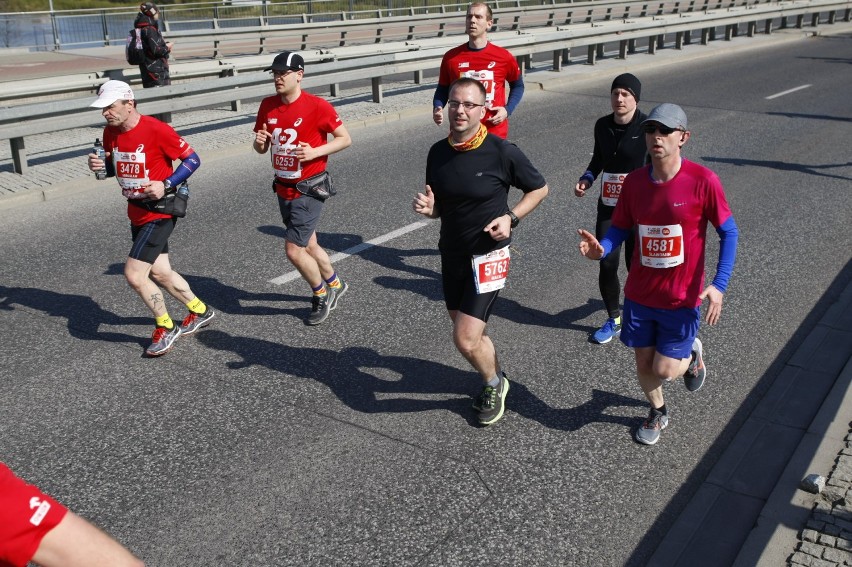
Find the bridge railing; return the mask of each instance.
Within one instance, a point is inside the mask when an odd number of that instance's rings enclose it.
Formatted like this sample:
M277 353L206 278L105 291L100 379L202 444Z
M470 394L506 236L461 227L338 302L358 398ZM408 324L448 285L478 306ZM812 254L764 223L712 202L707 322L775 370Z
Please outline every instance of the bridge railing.
M637 39L647 38L649 52L665 46L666 38L673 38L674 47L679 48L697 32L703 45L716 38L716 29L723 29L725 39L730 39L743 24L749 36L757 33L759 22L764 22L764 32L770 32L774 21L780 20L784 26L789 18L794 18L796 27L802 27L809 16L812 27L818 25L824 14L828 23L834 23L839 12L847 22L852 11L852 0L786 0L746 6L601 21L548 26L495 33L489 39L509 50L517 57L523 68L528 68L531 55L552 51L554 69L559 70L568 51L578 47L587 47L588 63L594 63L604 44L619 44L619 57L627 57L635 48ZM306 53L306 60L313 61L303 83L308 90L330 85L333 94L339 84L356 81L371 80L374 102L382 102L382 77L412 72L418 81L424 71L436 69L447 49L459 43L459 37L397 43L398 50L353 57L351 51L364 46L343 47ZM137 90L137 99L148 114L171 113L230 103L235 111L243 100L257 99L271 94L270 76L266 73L251 71L211 80L187 82L156 89ZM10 140L15 172L24 174L27 169L25 138L35 132L39 134L102 124L102 117L89 106L92 96L19 106L0 110L0 139ZM259 65L268 65L269 57L265 56L255 61Z

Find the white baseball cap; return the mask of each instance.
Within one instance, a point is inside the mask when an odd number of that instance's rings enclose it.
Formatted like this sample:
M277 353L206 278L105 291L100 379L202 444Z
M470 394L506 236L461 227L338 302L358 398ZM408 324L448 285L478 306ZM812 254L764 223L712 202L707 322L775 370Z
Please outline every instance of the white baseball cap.
M98 99L90 105L90 107L101 108L105 108L111 105L118 100L134 100L134 95L130 86L125 82L114 80L110 80L102 85L98 91Z

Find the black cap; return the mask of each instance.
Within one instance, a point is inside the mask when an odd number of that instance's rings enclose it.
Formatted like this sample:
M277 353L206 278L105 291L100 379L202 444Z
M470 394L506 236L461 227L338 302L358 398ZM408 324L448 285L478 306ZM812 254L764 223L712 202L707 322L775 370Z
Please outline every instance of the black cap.
M262 70L267 71L285 71L289 70L296 71L304 71L304 60L299 54L288 51L284 51L276 56L271 66Z
M641 83L637 77L629 73L625 73L616 77L613 81L610 91L611 91L617 88L622 88L627 90L633 95L637 102L640 100L641 90Z

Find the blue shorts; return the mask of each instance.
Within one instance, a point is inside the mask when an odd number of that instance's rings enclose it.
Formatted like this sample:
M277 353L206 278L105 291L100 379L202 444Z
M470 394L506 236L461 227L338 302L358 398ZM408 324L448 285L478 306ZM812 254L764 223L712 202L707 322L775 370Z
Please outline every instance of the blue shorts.
M292 200L286 200L278 196L279 208L286 228L285 239L301 247L307 247L311 237L317 228L324 203L312 197L302 196Z
M693 343L698 331L700 319L700 307L691 308L665 309L647 307L625 298L620 339L627 346L633 348L655 347L657 352L665 356L676 359L688 358L691 354Z

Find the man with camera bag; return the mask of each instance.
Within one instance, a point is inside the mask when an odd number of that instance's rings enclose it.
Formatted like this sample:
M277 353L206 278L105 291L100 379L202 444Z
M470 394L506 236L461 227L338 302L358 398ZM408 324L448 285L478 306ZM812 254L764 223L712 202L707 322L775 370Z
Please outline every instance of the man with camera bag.
M191 334L210 323L216 313L193 293L185 279L170 267L168 241L177 221L177 216L183 216L188 196L185 181L200 165L200 159L194 150L167 124L138 112L133 91L125 82L112 80L103 84L98 91L98 98L91 106L100 109L107 123L103 133L104 159L94 152L88 155L88 166L94 172L106 172L106 177L116 177L123 195L127 200L133 243L124 271L128 283L140 296L155 317L156 325L151 344L146 351L147 356L159 356L169 352L178 336ZM180 325L176 325L169 316L163 294L157 284L188 307L189 313ZM180 158L181 163L177 170L172 170L172 161Z
M334 194L326 168L328 156L351 146L351 137L331 103L300 89L304 73L304 59L296 53L285 51L276 56L271 66L265 69L273 74L276 95L263 99L257 114L253 147L260 155L270 151L274 176L273 187L285 227L285 249L288 260L293 264L313 291L311 312L305 320L306 325L317 325L325 321L349 286L337 276L326 251L317 242L316 230L325 198Z

